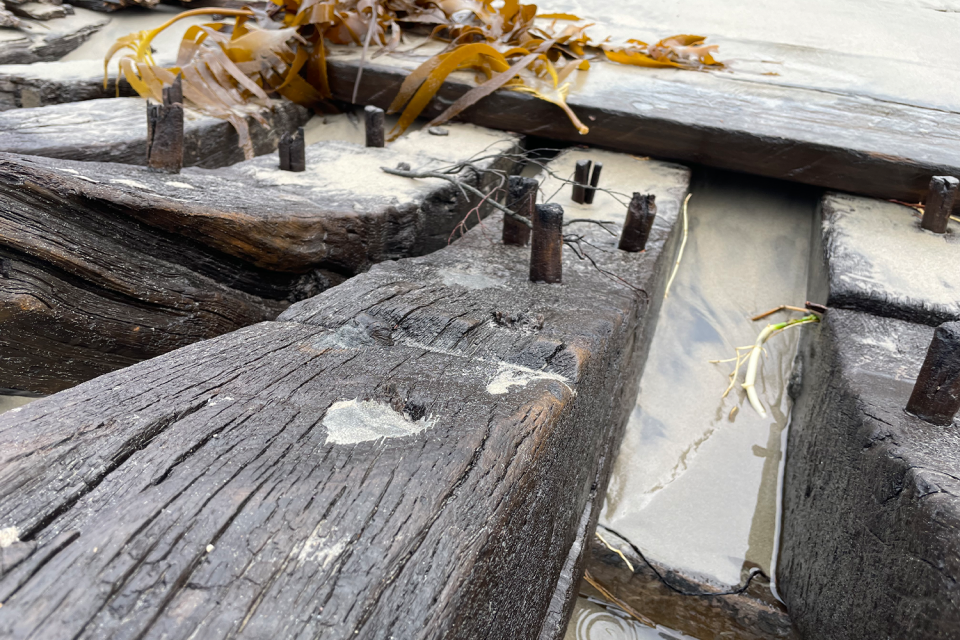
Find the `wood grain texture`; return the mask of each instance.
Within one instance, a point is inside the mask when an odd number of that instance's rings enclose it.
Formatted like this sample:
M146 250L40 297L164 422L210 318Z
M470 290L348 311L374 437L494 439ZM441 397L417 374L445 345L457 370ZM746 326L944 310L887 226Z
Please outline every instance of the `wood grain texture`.
M147 150L147 121L146 100L131 97L86 100L79 102L10 110L0 113L0 151L4 152L73 160L145 165ZM227 121L190 112L184 118L183 165L210 168L224 167L243 161L244 157L235 128ZM309 110L285 100L278 100L260 114L267 124L263 126L250 115L247 119L255 156L276 151L280 136L304 124L310 116Z
M685 595L678 592L697 594L721 593L728 590L654 562L659 577L644 560L630 550L629 545L608 531L602 531L605 540L624 553L634 567L631 572L621 557L595 537L590 537L586 556L585 571L590 581L584 580L580 590L593 596L596 591L589 582L599 585L615 598L620 606L626 606L654 623L694 637L733 638L740 640L800 640L800 636L792 625L786 607L771 594L769 578L756 576L745 593L736 595ZM674 588L667 587L665 580Z
M932 175L960 175L960 153L951 141L960 134L960 113L842 93L799 87L777 86L738 76L633 68L600 62L576 79L567 102L591 131L581 136L558 107L525 94L500 90L462 113L462 120L490 127L627 152L713 166L880 197L922 202ZM396 95L402 80L420 61L381 59L366 63L357 101L386 108ZM329 59L330 85L336 99L351 100L360 55L347 48ZM424 113L427 118L436 116L473 86L469 77L452 76Z
M278 321L250 327L117 371L0 417L0 527L16 527L18 539L0 577L0 633L12 637L166 637L482 638L559 637L578 576L581 546L593 524L622 428L635 400L637 383L678 236L674 231L686 179L657 193L663 219L643 254L617 252L614 239L590 224L582 232L601 248L596 261L645 292L638 293L566 253L563 286L528 283L526 249L503 246L483 227L430 256L387 263L287 310ZM380 417L364 425L356 413L361 408Z
M4 29L0 36L0 64L28 64L36 62L57 60L80 46L92 35L104 27L109 21L108 17L78 8L73 15L41 21L23 19L24 26L18 30Z
M784 483L783 514L777 585L802 636L813 640L841 638L857 639L890 638L941 640L956 638L960 617L960 445L956 421L948 427L934 426L903 412L934 330L930 327L833 308L825 314L822 326L806 327L802 345L803 385L790 428Z
M308 182L285 184L273 157L263 157L222 170L187 170L176 176L160 175L135 166L0 156L0 387L49 394L115 369L276 316L292 302L309 297L381 261L427 252L446 242L452 230L475 204L446 182L385 181L382 191L371 193L367 184L347 181L369 152L356 145L330 142L312 145L308 156L314 173L303 173ZM517 139L494 133L474 143L481 148L494 145L477 169L512 170L513 162L499 155L516 149ZM402 159L420 166L444 166L449 160L412 152L382 150L366 162L376 168L381 161L392 166ZM497 178L476 173L465 178L477 186ZM472 152L468 144L449 153ZM320 175L326 182L309 182Z
M19 108L33 108L49 105L117 97L116 76L112 76L107 87L103 86L102 62L95 60L41 62L30 64L10 64L0 65L0 110ZM123 97L132 97L138 95L121 75L118 94Z
M941 323L960 319L960 286L957 282L957 274L960 269L960 244L957 239L958 226L952 221L947 234L933 233L922 229L920 215L912 208L892 203L844 194L828 193L819 205L819 223L814 226L810 299L827 305L936 326Z

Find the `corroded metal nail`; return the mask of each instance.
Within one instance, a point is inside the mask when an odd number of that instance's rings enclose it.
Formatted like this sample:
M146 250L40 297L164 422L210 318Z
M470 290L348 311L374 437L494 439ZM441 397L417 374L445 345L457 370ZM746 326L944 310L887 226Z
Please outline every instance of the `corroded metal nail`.
M535 179L516 176L509 176L507 205L506 206L517 215L532 221L534 214L535 203L538 187L538 183ZM504 216L502 236L502 240L505 245L524 246L529 242L531 228L519 221L513 219L508 216Z
M562 265L561 261L563 208L556 204L542 204L535 206L531 246L530 275L530 280L534 282L560 283L562 279Z
M628 208L625 222L622 231L619 243L619 249L624 251L637 252L644 250L657 212L654 195L645 195L638 193L634 193Z
M960 322L953 321L941 324L935 331L906 409L909 412L932 424L944 426L951 424L955 415L960 408Z
M578 160L575 166L574 182L571 199L575 202L581 204L585 203L585 189L589 182L590 170L592 162L589 160Z
M384 132L385 122L385 115L383 110L374 106L366 106L364 111L365 119L366 147L384 147L385 143L385 136Z
M921 228L937 233L945 233L947 229L949 218L952 212L960 183L957 178L946 176L935 176L931 180L921 223Z
M299 127L293 134L286 133L281 136L278 146L279 164L281 170L295 172L301 172L305 171L305 136L303 127Z
M584 194L584 204L593 204L600 177L603 166L602 162L598 162L593 165L593 169L590 181L590 187L586 188Z
M179 74L172 85L163 89L164 104L160 105L147 102L147 166L152 170L165 173L179 173L183 163L183 151L184 127L181 78Z

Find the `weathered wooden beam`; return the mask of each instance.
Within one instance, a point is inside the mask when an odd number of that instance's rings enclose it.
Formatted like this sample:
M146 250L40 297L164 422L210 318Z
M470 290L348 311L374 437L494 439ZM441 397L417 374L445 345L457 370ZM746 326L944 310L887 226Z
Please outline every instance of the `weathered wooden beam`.
M858 640L886 637L919 640L954 637L960 625L960 453L956 421L947 426L932 425L903 411L935 330L932 327L840 309L829 309L820 325L804 328L802 392L793 410L784 475L783 512L776 585L804 639L822 640L841 637Z
M814 225L811 263L812 273L809 299L828 306L853 310L937 326L944 322L960 320L960 297L957 293L957 275L960 271L960 244L955 233L936 234L921 230L920 214L915 209L897 204L844 194L829 193L822 199L819 209L820 224Z
M0 111L18 108L32 108L49 105L117 97L118 88L115 84L115 73L111 76L108 86L104 88L102 62L95 60L38 62L31 64L10 64L0 65ZM119 96L132 97L138 95L121 75L119 85Z
M677 240L676 221L688 174L676 169L662 173L658 195L666 225L655 230L646 254L618 252L613 238L591 224L582 233L601 247L597 263L648 293L642 296L566 252L564 285L529 284L525 248L492 243L481 227L430 257L387 263L286 311L281 318L176 351L0 416L0 519L12 558L0 577L0 633L7 637L126 634L208 638L319 635L329 638L560 638L573 599L585 541L596 520L615 450L636 395L637 381Z
M702 164L886 198L915 202L922 201L932 175L960 175L960 149L950 141L960 136L960 113L849 94L745 81L736 74L679 73L675 70L642 69L600 62L579 76L566 101L591 132L581 136L557 106L516 91L500 90L463 112L461 119L483 126L634 153ZM404 80L420 61L383 57L365 64L357 102L387 108ZM336 48L329 61L330 86L336 99L351 101L361 54L349 48ZM452 74L423 114L433 118L474 86L470 74ZM935 137L916 133L933 129L943 133Z
M17 64L28 64L36 62L57 60L78 47L92 35L104 27L109 21L108 17L83 9L76 9L74 14L56 18L37 21L27 18L19 19L25 28L17 29L4 29L0 34L0 65Z
M145 116L146 101L139 98L101 99L0 112L0 152L4 152L64 159L146 165L148 132ZM184 116L183 166L222 167L242 161L244 157L236 131L230 123L216 118L203 116L187 111ZM282 99L260 114L268 124L264 127L251 116L247 118L255 156L274 152L282 134L304 124L310 116L309 110Z
M794 628L785 606L770 594L769 580L760 575L754 578L746 591L739 594L729 594L729 590L698 577L687 575L668 566L641 557L632 551L629 542L598 526L598 531L611 546L624 556L606 546L595 535L587 541L584 581L580 585L581 592L604 599L612 598L621 607L647 619L652 626L661 625L694 638L735 638L739 640L800 640L800 636Z
M515 162L507 155L517 150L517 137L460 126L451 128L452 147L441 149L427 133L387 149L368 150L359 145L335 142L318 143L308 148L308 171L295 174L279 171L271 155L219 170L186 169L176 177L155 173L144 167L0 155L0 254L7 276L0 278L0 387L48 394L109 371L255 322L273 318L291 302L309 297L379 262L433 251L449 242L451 234L478 202L466 199L454 185L440 181L415 181L385 174L379 168L405 162L424 169L442 168L481 152L493 155L476 168L492 173L463 175L468 185L486 187L498 181L496 171L510 174Z

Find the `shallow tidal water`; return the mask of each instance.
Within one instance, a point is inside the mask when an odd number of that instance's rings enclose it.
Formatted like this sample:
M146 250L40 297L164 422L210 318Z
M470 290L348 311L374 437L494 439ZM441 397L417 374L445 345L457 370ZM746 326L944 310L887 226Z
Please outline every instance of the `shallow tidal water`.
M734 358L736 347L751 345L765 325L801 315L781 313L754 323L750 317L783 304L804 306L811 230L817 191L774 181L707 169L696 171L688 210L689 226L687 243L677 275L662 308L634 410L611 479L601 521L626 536L655 561L722 585L735 585L755 566L771 577L775 555L779 484L790 404L787 389L801 328L792 328L768 340L757 379L757 390L769 417L763 418L748 404L741 386L745 365L730 393L723 399L734 363L712 364L708 361Z

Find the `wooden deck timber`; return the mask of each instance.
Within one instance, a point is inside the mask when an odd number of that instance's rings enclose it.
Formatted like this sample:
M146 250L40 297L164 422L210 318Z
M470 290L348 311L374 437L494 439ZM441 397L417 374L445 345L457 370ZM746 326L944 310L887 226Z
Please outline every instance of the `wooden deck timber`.
M449 128L452 149L437 148L436 137L425 134L384 150L331 140L309 146L307 172L279 172L275 154L215 170L189 168L174 177L131 165L67 161L0 153L0 387L46 395L139 361L276 316L292 303L316 294L382 261L427 253L445 245L451 232L477 203L446 182L417 182L383 173L379 166L406 162L419 168L442 168L478 152L489 157L477 163L478 170L515 171L519 138L498 132L479 132L468 124ZM496 174L463 173L466 183L486 188L497 180Z
M595 245L596 264L632 284L635 290L564 251L562 285L530 284L527 249L496 243L500 221L494 217L453 245L428 256L385 263L289 310L276 321L254 325L113 373L0 416L0 527L6 534L0 590L0 633L6 637L123 635L145 638L305 636L332 638L560 638L573 601L585 542L592 531L623 426L636 398L637 382L680 237L677 220L689 173L676 167L670 184L656 191L659 215L645 253L616 251L617 239L586 223L571 227Z

